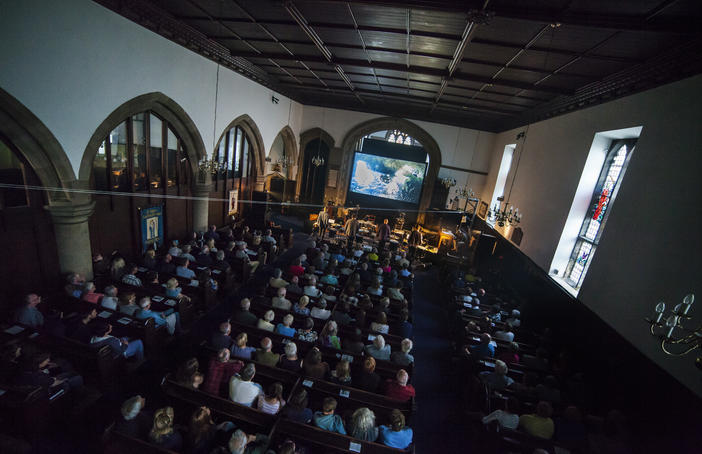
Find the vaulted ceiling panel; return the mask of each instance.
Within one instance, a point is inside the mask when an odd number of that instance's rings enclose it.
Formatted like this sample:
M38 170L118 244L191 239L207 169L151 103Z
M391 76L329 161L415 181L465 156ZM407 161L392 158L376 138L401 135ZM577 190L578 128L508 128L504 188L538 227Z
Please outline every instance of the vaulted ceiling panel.
M103 5L199 53L299 101L332 106L500 130L586 106L702 72L702 40L698 22L702 17L699 0L529 0L490 0L485 10L487 21L476 15L477 25L450 77L449 66L473 11L484 3L441 0L426 2L374 1L296 0L292 2L256 0L94 0Z

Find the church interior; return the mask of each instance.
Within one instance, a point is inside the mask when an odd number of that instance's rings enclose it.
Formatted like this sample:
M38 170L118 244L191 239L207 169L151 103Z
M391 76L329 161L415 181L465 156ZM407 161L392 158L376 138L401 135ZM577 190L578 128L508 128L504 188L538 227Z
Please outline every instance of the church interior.
M434 453L569 453L700 452L702 404L702 291L702 236L692 232L702 219L702 126L702 9L698 0L385 1L293 0L1 0L0 5L0 319L0 451L4 453Z

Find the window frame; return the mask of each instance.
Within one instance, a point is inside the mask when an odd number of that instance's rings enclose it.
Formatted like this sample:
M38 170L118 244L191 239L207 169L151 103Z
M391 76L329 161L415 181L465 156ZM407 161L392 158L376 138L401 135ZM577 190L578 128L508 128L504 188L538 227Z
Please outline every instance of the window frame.
M573 248L571 252L564 276L566 283L575 289L579 289L586 275L602 236L609 215L631 158L634 152L638 138L630 138L628 139L614 139L609 145L605 159L600 171L596 185L591 197L589 207L583 219ZM617 178L607 199L606 207L593 238L588 238L587 233L599 204L601 195L607 181L607 177L618 154L622 147L626 147L626 154ZM572 276L573 270L579 263L581 247L589 245L588 255L582 262L582 270L576 281Z

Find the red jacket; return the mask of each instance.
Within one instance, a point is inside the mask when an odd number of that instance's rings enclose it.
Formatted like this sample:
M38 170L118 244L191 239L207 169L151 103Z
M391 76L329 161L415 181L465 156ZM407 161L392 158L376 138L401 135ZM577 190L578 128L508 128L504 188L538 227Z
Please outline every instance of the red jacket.
M405 386L400 385L396 380L388 379L386 382L386 396L392 399L400 401L405 402L409 400L415 396L415 390L412 385L409 384Z
M208 393L216 395L224 395L220 392L224 383L228 386L230 378L244 367L244 362L237 360L231 360L225 363L220 362L217 358L212 358L209 363L208 369L202 390ZM229 392L227 391L225 395Z

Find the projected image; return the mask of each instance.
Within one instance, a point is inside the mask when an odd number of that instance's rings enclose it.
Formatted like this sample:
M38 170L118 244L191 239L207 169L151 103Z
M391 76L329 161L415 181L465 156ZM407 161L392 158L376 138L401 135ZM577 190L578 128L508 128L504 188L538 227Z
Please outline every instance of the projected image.
M413 203L418 203L423 182L426 164L361 153L356 153L354 160L350 191L362 194Z

